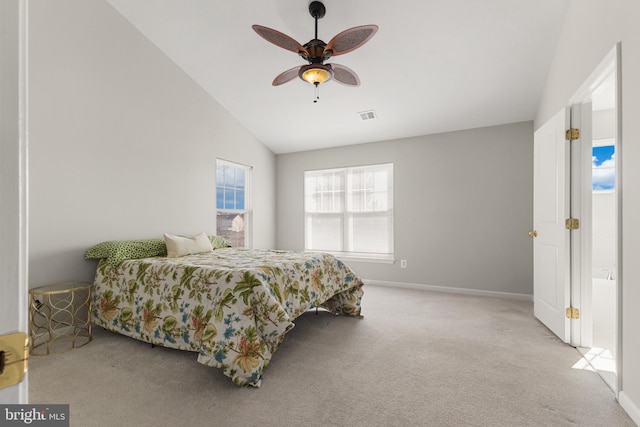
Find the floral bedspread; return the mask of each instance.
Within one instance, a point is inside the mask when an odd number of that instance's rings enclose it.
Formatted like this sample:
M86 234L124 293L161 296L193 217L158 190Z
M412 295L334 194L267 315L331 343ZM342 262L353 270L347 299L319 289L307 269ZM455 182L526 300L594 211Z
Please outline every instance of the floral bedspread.
M294 325L293 320L305 311L315 307L322 307L334 313L359 317L363 283L344 263L329 254L280 251L248 250L226 248L207 253L174 258L157 257L123 261L115 267L103 260L99 262L94 283L93 322L107 329L157 345L198 352L198 363L219 368L238 385L260 386L264 371L286 334Z

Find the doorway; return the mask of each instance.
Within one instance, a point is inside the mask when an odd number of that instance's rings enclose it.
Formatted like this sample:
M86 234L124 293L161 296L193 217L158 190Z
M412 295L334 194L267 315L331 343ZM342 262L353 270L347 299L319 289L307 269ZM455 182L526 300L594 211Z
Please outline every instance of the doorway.
M605 58L568 102L571 107L564 108L534 133L534 229L528 234L534 238L534 315L565 342L579 349L592 368L598 372L617 395L621 341L621 279L619 273L621 269L620 172L621 148L620 43ZM602 177L608 179L608 185L602 186Z
M586 279L582 285L591 295L590 314L591 324L585 330L586 335L578 348L593 369L597 371L612 390L617 391L618 317L618 289L617 285L618 271L618 231L617 210L619 194L616 183L616 166L619 162L617 135L616 76L614 68L605 71L599 82L591 92L591 143L584 140L583 144L590 147L590 159L587 160L591 169L591 179L582 187L582 191L589 193L591 202L585 213L589 219L590 233L589 240L585 243L591 267L591 281L586 271Z

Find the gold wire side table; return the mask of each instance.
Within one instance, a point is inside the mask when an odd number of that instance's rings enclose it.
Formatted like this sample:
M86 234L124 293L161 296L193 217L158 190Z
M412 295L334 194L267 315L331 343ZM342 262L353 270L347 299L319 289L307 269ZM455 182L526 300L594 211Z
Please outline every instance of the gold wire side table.
M67 282L30 289L29 293L30 339L30 355L47 355L66 351L86 345L91 339L92 284L83 282Z

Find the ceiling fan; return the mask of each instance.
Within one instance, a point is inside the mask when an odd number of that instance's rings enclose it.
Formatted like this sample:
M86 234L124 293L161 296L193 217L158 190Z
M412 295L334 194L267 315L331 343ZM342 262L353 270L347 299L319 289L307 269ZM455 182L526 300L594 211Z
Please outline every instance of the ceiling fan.
M357 74L346 66L334 63L323 63L330 58L350 52L360 47L373 37L378 30L378 25L366 25L355 27L342 31L326 43L318 38L318 19L325 17L326 9L323 3L319 1L312 1L309 6L309 12L315 20L315 38L303 45L287 35L273 29L259 25L252 25L253 30L266 40L282 48L296 53L308 62L308 65L297 66L281 73L273 80L272 85L277 86L289 82L297 77L316 86L316 97L313 102L318 102L318 85L334 79L339 83L349 86L360 86L360 80Z

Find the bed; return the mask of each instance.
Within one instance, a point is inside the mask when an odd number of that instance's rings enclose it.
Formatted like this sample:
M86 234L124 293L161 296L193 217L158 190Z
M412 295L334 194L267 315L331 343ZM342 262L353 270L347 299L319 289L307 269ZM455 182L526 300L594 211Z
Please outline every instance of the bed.
M288 331L295 326L293 321L304 312L321 307L337 315L360 317L363 282L342 262L330 254L267 250L249 250L232 248L223 243L206 252L169 257L164 254L167 250L162 241L150 239L156 245L155 250L131 250L131 244L142 241L125 241L128 253L115 256L114 242L104 242L85 252L85 258L99 258L94 282L92 319L93 323L115 332L156 345L197 352L197 361L205 365L220 368L236 385L260 387L266 367ZM111 244L110 249L104 250L105 243Z

